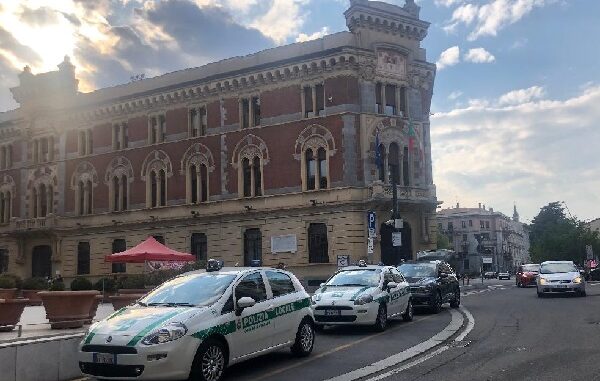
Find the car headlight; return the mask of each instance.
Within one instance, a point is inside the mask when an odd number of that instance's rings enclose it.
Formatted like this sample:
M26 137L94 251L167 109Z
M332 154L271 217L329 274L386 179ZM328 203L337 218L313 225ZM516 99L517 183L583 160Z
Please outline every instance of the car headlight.
M174 322L175 323L170 323L164 326L159 329L154 331L146 336L141 342L145 345L153 345L160 344L176 340L184 336L188 331L186 326L182 323Z
M581 277L577 277L573 279L573 283L580 283L582 282L582 278Z
M541 278L540 276L539 280L539 284L541 285L545 285L547 282L548 281L544 278Z
M354 301L355 306L356 305L362 305L370 303L373 301L373 296L371 295L364 295L359 297Z
M317 304L315 303L321 300L321 295L319 294L314 294L311 298L312 305L313 304Z

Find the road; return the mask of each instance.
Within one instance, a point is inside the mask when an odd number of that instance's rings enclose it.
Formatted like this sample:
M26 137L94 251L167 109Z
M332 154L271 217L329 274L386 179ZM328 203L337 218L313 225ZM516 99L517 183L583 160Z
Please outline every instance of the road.
M512 281L491 281L492 286L484 289L463 292L463 310L453 310L447 306L441 314L433 315L424 313L416 316L412 323L394 322L385 333L376 334L366 329L349 328L329 330L318 335L313 356L299 361L284 351L268 355L231 367L225 380L308 381L333 379L340 380L446 380L450 381L479 380L600 380L600 285L588 285L588 298L564 297L538 299L534 288L517 289ZM462 328L448 340L437 342L435 347L422 354L400 363L394 363L393 359L410 351L405 350L420 344L446 328L459 314L463 323ZM377 362L392 366L370 370L369 365ZM364 377L356 378L356 369L363 371Z

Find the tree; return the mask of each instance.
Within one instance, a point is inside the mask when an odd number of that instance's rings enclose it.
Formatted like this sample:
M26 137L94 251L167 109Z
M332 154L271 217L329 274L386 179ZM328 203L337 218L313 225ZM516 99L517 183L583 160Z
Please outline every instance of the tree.
M539 214L534 218L530 227L530 247L531 257L533 261L538 263L547 260L571 260L582 265L585 259L585 245L591 245L596 253L600 248L600 238L598 238L598 234L590 231L583 222L572 216L568 217L565 214L565 210L560 202L553 202L541 208Z
M438 232L437 235L437 249L452 249L451 245L450 247L449 239L446 235Z

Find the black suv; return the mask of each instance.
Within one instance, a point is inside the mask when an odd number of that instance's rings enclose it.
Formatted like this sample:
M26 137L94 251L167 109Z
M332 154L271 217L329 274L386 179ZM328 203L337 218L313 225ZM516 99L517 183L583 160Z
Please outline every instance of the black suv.
M412 297L413 306L427 306L433 313L437 313L441 311L442 304L448 302L452 308L458 308L460 304L460 287L456 275L450 265L443 261L435 260L437 261L408 261L398 266L398 270L403 274L410 286Z

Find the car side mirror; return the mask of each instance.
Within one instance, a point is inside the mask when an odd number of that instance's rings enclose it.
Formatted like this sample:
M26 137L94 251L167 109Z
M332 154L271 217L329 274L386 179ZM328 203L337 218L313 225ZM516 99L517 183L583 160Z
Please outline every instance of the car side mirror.
M388 282L386 286L388 290L396 288L398 285L397 283L393 282Z
M242 312L245 308L248 308L253 306L257 303L256 302L253 298L249 297L243 297L237 300L236 316L240 316Z
M440 278L448 278L449 274L448 276L448 273L441 272L439 275Z
M323 288L325 285L325 283L322 283L318 286L321 288Z

